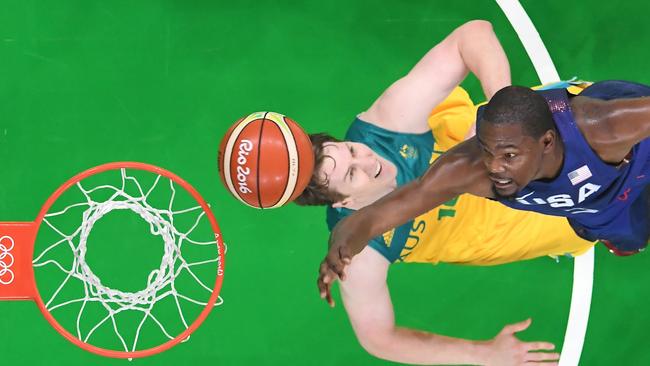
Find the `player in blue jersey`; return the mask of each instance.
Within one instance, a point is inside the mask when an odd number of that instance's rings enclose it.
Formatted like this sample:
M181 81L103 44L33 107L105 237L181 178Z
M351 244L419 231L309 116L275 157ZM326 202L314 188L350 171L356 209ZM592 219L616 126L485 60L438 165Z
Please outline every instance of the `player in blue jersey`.
M496 202L470 195L460 195L441 206L371 239L347 269L347 279L341 282L341 298L359 343L372 355L388 360L412 364L473 364L509 366L539 363L554 365L559 356L556 352L537 352L554 348L548 342L523 342L514 335L530 326L530 321L507 325L492 340L478 341L450 337L401 326L396 321L387 280L389 267L394 263L456 263L468 265L492 265L528 259L546 255L579 254L594 245L577 237L565 219L512 209ZM426 54L406 75L395 82L365 111L354 118L343 141L323 135L311 135L317 161L313 179L296 202L302 204L328 204L327 219L330 229L340 220L421 175L442 153L464 140L475 121L476 108L466 92L457 86L469 71L476 73L487 98L510 82L508 61L489 23L482 21L473 21L462 25ZM327 286L322 294L330 304L334 304Z
M589 240L603 240L614 253L621 255L633 254L646 247L650 234L650 137L650 97L650 87L636 83L616 81L607 81L594 84L574 99L564 90L541 91L538 95L525 88L508 88L486 108L479 111L482 127L478 141L483 150L484 160L493 184L494 196L507 206L559 216L566 216L577 234ZM541 158L539 164L528 164L519 156L519 165L528 166L528 171L510 168L513 162L501 160L494 152L518 154L515 146L506 151L504 143L513 145L512 134L502 130L517 119L532 121L540 132L550 132L542 138L538 154ZM525 111L518 111L512 104L526 106Z
M650 99L650 87L630 82L607 81L593 84L577 96L572 96L564 89L537 92L521 87L507 87L499 91L479 113L477 136L458 145L439 158L423 176L342 220L334 229L330 241L330 250L320 269L319 286L322 290L337 277L344 276L344 267L366 244L368 240L463 193L469 193L495 199L514 208L567 217L577 234L588 240L605 240L612 251L620 255L634 254L646 247L650 234Z

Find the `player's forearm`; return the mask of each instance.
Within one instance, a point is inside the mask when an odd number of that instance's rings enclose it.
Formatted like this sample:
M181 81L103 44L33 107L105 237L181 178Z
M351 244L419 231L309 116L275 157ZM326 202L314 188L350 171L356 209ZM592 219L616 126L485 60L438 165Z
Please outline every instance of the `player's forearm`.
M428 193L420 181L414 181L390 193L374 203L361 209L340 222L335 229L332 234L336 239L345 241L354 254L359 253L371 239L401 225L444 202L446 199L436 199L432 196L426 199Z
M454 364L467 364L476 365L485 363L489 352L489 344L485 341L475 341L448 337L412 329L396 327L393 332L370 341L362 342L365 349L371 354L376 357L396 362L412 364L428 365L435 364L441 365Z
M511 84L510 69L507 57L500 43L489 22L478 20L465 24L459 37L458 45L459 51L468 69L477 76L480 81L484 92L487 99L489 99L500 89Z
M466 150L471 149L472 139L458 145L443 155L419 178L393 191L372 204L357 211L337 224L332 233L329 244L336 244L346 246L355 254L360 252L371 239L401 225L467 191L467 185L473 183L470 163L468 159Z

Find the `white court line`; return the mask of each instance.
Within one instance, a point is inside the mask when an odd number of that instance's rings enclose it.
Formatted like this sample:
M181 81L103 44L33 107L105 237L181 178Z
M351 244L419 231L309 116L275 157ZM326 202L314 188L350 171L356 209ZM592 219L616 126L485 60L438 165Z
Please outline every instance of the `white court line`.
M592 295L594 264L594 249L590 248L586 253L576 258L574 264L574 269L572 295L568 321L563 344L561 357L559 362L559 366L578 366L588 323ZM513 27L525 48L533 64L542 84L560 80L559 76L550 56L532 22L518 0L496 0Z
M570 308L568 321L559 366L571 366L578 365L582 350L589 318L590 307L592 295L594 266L594 247L584 254L575 258L574 268L572 298Z
M560 79L552 60L537 31L532 22L518 0L495 0L501 8L510 22L521 41L539 77L542 84L559 81Z

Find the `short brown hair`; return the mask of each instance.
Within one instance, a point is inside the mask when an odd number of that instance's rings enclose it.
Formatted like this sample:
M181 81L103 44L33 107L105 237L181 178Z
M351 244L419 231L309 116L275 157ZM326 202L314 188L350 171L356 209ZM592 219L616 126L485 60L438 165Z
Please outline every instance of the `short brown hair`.
M337 192L329 190L329 181L328 177L323 179L319 178L318 174L325 158L330 156L324 154L324 145L327 143L336 143L342 141L326 133L309 134L312 145L312 149L315 157L314 171L309 183L303 192L296 198L294 202L299 205L305 206L324 205L329 205L345 198L345 196Z

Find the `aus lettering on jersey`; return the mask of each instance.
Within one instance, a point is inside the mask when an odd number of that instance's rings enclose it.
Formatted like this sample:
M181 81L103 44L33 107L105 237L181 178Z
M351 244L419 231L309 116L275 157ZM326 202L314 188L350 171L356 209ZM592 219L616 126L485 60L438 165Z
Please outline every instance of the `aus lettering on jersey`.
M579 187L577 197L573 197L569 194L559 194L550 196L545 198L531 196L536 192L531 192L521 197L516 198L517 202L526 205L548 205L553 208L561 209L572 214L591 213L597 213L599 210L574 206L577 204L581 204L590 196L597 192L602 186L591 183L587 183Z

